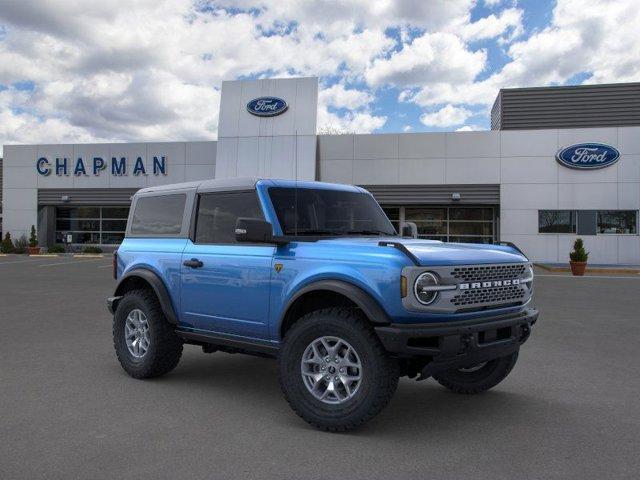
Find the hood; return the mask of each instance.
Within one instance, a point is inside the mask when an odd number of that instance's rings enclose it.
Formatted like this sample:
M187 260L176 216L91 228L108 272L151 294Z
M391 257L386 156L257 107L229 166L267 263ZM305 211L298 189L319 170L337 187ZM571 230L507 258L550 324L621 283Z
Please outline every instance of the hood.
M510 263L525 262L529 260L514 248L510 246L486 244L458 243L445 243L433 240L411 239L396 237L357 237L339 238L320 241L336 243L343 245L364 246L373 246L382 241L401 243L419 260L421 266L452 265ZM383 249L392 247L379 247Z

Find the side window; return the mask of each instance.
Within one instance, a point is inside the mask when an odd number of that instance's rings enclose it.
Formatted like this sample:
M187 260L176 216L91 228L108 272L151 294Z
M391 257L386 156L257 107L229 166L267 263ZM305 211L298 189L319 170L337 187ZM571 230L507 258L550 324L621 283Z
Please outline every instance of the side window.
M173 194L169 195L147 196L138 199L136 205L131 226L131 233L135 235L159 235L164 236L175 235L179 235L181 231L186 199L186 194Z
M263 219L263 214L255 191L249 192L239 192L202 194L199 199L195 238L196 243L213 244L236 244L235 233L236 222L238 217L257 218Z

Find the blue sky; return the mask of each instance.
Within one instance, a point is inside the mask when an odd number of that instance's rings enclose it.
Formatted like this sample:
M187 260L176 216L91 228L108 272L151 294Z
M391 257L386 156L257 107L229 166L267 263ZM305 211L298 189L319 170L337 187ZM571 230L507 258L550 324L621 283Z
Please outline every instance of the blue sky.
M546 85L640 81L640 42L637 32L640 16L636 0L386 0L156 0L93 2L78 0L23 0L0 4L0 143L190 140L216 139L221 81L231 79L294 76L319 76L318 131L349 132L447 131L489 129L489 110L500 88Z

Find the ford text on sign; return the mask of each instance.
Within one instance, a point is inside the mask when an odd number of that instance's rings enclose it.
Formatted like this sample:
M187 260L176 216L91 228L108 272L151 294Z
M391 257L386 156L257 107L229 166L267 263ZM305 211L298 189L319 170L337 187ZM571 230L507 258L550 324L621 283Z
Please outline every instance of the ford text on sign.
M620 156L619 151L615 148L606 144L594 143L584 143L570 146L564 148L557 153L556 158L559 163L567 167L577 169L600 169L611 165L617 162Z

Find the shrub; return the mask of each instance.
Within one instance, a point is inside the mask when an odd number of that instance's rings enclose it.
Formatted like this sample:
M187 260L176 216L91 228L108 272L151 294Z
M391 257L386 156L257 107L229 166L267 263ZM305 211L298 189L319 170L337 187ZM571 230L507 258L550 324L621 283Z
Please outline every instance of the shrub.
M35 226L33 225L32 224L31 228L29 240L29 247L37 247L38 245L38 241Z
M0 251L3 253L13 253L14 249L14 246L9 232L7 232L5 236L0 245Z
M27 252L28 241L26 236L25 235L21 235L18 239L15 240L14 245L14 253L19 254L23 254Z
M98 254L103 253L102 249L100 247L92 246L88 246L83 248L82 252L88 254Z
M59 244L56 244L48 248L48 253L65 253L65 248L63 245Z
M574 243L573 250L570 254L570 260L574 262L587 262L589 254L590 253L585 250L583 240L579 238L577 238Z

